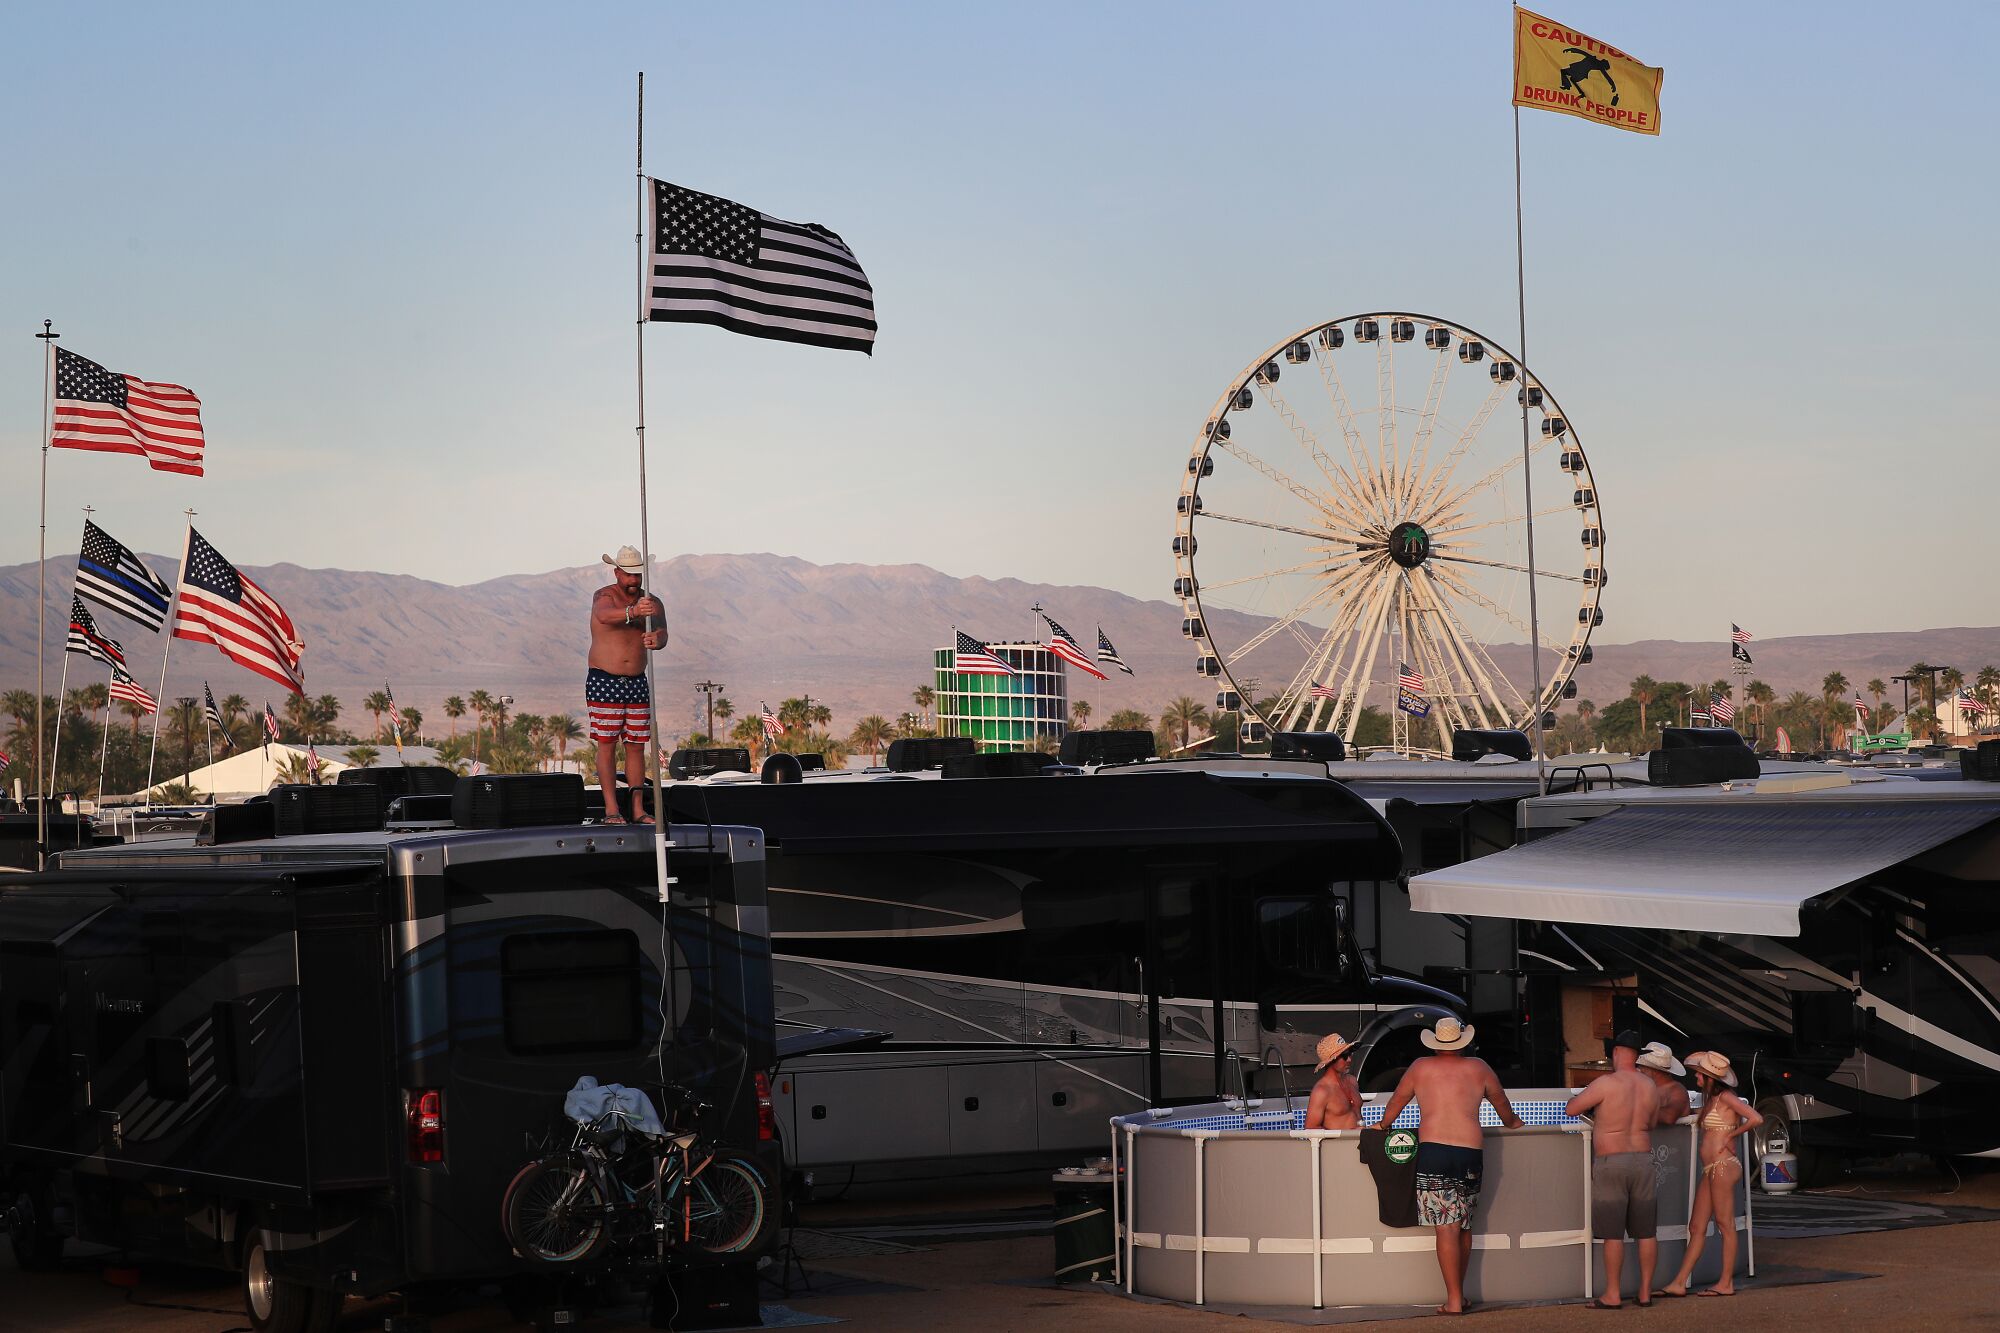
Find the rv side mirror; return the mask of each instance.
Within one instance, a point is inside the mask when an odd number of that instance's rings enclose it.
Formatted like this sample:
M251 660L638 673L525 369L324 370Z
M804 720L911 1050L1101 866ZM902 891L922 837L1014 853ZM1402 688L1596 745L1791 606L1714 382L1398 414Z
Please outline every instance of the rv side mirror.
M1257 1014L1260 1028L1265 1031L1275 1032L1279 1026L1276 1003L1268 998L1260 998L1257 1002Z

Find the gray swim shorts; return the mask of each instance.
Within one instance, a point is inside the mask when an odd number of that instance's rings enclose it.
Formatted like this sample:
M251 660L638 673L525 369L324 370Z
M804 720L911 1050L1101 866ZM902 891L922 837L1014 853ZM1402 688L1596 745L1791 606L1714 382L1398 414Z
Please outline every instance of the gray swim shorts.
M1629 1152L1597 1157L1593 1164L1592 1209L1593 1237L1598 1240L1617 1240L1629 1235L1636 1240L1655 1239L1657 1227L1656 1179L1653 1155L1648 1152Z

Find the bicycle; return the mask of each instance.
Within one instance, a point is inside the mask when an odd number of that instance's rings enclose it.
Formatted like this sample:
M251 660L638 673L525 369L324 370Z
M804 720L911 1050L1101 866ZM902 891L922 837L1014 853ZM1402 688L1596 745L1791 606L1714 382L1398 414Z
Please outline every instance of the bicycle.
M583 1265L617 1250L630 1259L662 1259L669 1249L688 1247L714 1254L743 1253L763 1234L770 1193L758 1166L687 1126L714 1108L683 1089L670 1087L662 1092L679 1106L665 1137L637 1130L632 1117L615 1106L592 1121L578 1122L568 1148L528 1163L516 1174L502 1198L502 1229L516 1253L536 1266L567 1268Z

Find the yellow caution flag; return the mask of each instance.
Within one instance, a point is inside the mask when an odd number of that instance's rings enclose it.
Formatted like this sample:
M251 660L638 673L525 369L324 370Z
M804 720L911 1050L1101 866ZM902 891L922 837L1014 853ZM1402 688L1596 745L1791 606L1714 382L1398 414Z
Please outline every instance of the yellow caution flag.
M1557 22L1517 7L1514 55L1514 105L1567 114L1633 132L1657 136L1660 124L1659 98L1663 69L1644 65L1617 48Z

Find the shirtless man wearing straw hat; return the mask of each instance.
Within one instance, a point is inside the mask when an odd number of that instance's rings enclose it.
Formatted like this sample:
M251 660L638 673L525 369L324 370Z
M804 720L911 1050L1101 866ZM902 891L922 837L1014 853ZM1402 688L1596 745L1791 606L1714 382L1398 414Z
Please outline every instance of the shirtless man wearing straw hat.
M1366 1127L1371 1132L1387 1131L1409 1101L1417 1101L1421 1115L1416 1156L1419 1223L1435 1228L1437 1257L1446 1289L1446 1301L1437 1308L1441 1314L1463 1314L1466 1310L1463 1288L1472 1246L1471 1227L1483 1180L1483 1131L1478 1114L1481 1102L1490 1100L1505 1127L1524 1127L1493 1070L1481 1059L1467 1054L1476 1030L1447 1015L1419 1037L1434 1054L1411 1063L1375 1126Z
M644 563L640 552L628 545L600 558L614 569L614 583L597 590L593 597L586 695L590 732L597 749L597 770L604 797L604 822L626 823L617 798L616 749L623 740L626 777L632 788L632 820L652 824L644 809L644 752L651 738L651 706L644 655L665 646L667 630L650 628L650 617L664 616L660 602L643 591Z
M1304 1129L1360 1129L1361 1099L1357 1083L1351 1072L1353 1043L1337 1034L1329 1034L1318 1043L1315 1073L1319 1076L1309 1099Z

